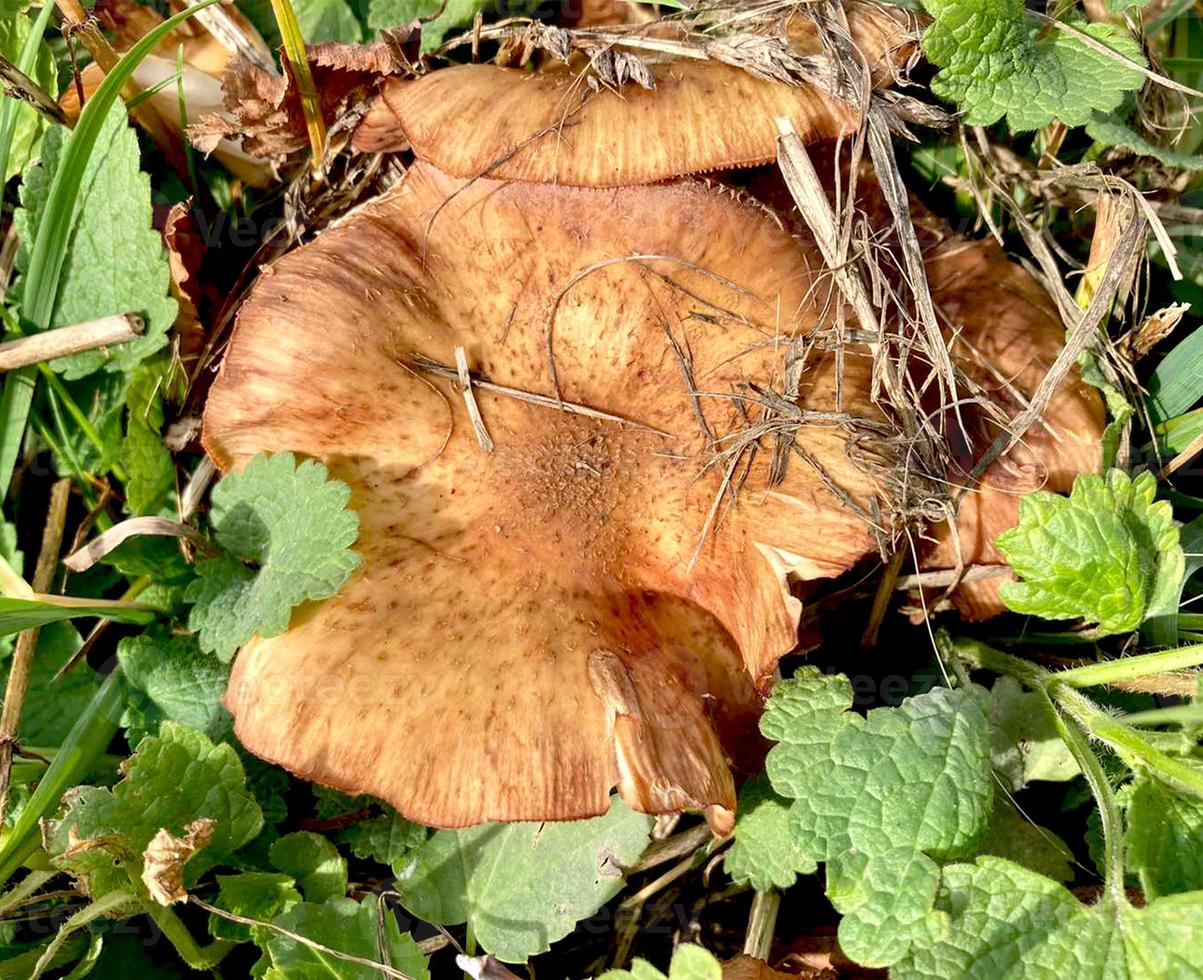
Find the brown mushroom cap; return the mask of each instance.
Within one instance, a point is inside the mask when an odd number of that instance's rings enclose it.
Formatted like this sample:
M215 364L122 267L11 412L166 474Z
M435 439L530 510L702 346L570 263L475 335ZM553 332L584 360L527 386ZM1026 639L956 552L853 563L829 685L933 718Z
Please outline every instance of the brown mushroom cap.
M719 498L724 472L697 420L699 410L720 448L762 416L744 381L779 384L787 340L816 326L829 295L811 271L811 254L758 209L713 188L689 182L605 190L452 178L420 163L395 188L266 271L247 301L205 413L205 444L221 468L239 466L257 452L290 450L319 458L352 487L364 564L336 598L297 610L287 634L242 648L226 699L247 748L313 781L384 798L409 817L441 827L500 820L580 818L605 811L614 784L629 804L650 813L705 807L717 829L729 828L736 797L721 736L759 709L759 694L779 657L794 645L800 608L785 586L787 571L806 579L836 575L876 547L870 528L797 457L780 485L769 485L769 440L731 471L739 496ZM456 384L422 370L422 357L450 366L462 346L474 372L497 384L550 397L549 337L562 399L629 419L626 426L476 387L476 399L495 451L479 446ZM799 426L796 444L822 463L826 477L866 509L876 483L847 457L848 429L826 421ZM817 411L833 408L833 359L812 350L797 401ZM869 363L848 355L843 386L846 411L876 421L867 397ZM683 354L703 398L691 399L682 366Z
M761 164L776 158L777 117L788 117L805 139L833 139L854 131L861 121L854 107L810 85L767 81L720 61L674 59L648 62L656 89L631 86L593 91L577 70L565 67L536 73L480 63L435 71L417 81L389 80L380 96L418 157L457 177L484 176L599 187L651 182L695 173ZM865 2L846 5L850 33L878 82L888 81L899 55L913 44L915 34L906 14ZM377 110L355 144L364 150L397 144L396 136L383 138L384 121ZM818 49L811 22L795 17L790 30L791 42L802 53Z
M957 335L951 348L958 367L1011 415L1016 415L1048 372L1064 343L1065 329L1045 290L1021 267L1008 259L993 241L970 242L955 238L929 253L926 263L934 301ZM1039 489L1067 493L1078 473L1098 471L1102 464L1102 436L1106 420L1100 392L1083 382L1075 369L1054 393L1043 416L1009 452L989 467L977 486L963 497L956 520L963 565L1007 565L993 543L1001 532L1017 524L1020 496ZM1006 611L997 591L1004 577L961 583L952 599L965 617L979 620ZM988 449L1002 429L982 411L965 412L971 444L959 446L960 471L949 474L953 484L963 485L976 460ZM946 523L933 529L937 544L922 561L927 569L954 568L957 557L951 530Z
M722 980L799 980L799 975L781 972L773 969L762 960L743 954L726 961L722 965Z

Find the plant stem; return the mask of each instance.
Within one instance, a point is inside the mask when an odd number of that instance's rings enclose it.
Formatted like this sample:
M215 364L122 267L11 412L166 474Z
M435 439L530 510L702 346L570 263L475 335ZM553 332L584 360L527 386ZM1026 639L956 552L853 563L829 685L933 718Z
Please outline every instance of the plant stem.
M1037 690L1050 712L1059 734L1081 769L1098 807L1104 843L1104 887L1115 903L1127 903L1124 888L1123 825L1119 807L1112 788L1100 761L1091 747L1086 733L1075 718L1066 719L1044 689Z
M1078 688L1112 684L1158 674L1200 666L1203 662L1203 644L1195 644L1165 651L1121 658L1064 670L1051 675L1057 683Z
M757 891L753 899L743 950L744 954L763 961L768 961L781 901L780 894L775 890L771 889L767 891Z
M41 628L35 626L22 631L17 638L5 690L3 708L0 712L0 825L7 811L13 754L17 743L17 733ZM35 593L49 591L59 563L70 491L70 480L60 479L53 486L39 554L31 586Z
M126 917L137 910L137 899L130 893L118 889L104 895L78 911L63 923L54 939L46 946L33 971L29 976L29 980L38 980L56 961L57 955L68 940L75 932L98 919L109 917Z
M958 638L954 644L946 640L952 647L950 659L960 658L969 662L973 667L1011 676L1032 689L1042 689L1051 677L1056 676L1040 666L1020 657L1005 653L977 640Z
M1125 715L1124 720L1126 724L1143 727L1147 727L1170 724L1177 724L1185 726L1203 726L1203 704L1193 703L1143 711Z
M37 947L12 957L0 961L0 980L28 980L44 954L44 947ZM49 968L65 967L85 954L88 944L87 938L73 933L52 952Z
M129 314L105 317L24 336L0 343L0 370L5 372L42 363L60 357L126 342L141 336L145 329L141 317Z
M201 947L181 920L171 909L152 902L146 902L146 913L152 918L175 948L188 967L197 971L208 971L217 965L238 944L227 940L215 940L205 947Z

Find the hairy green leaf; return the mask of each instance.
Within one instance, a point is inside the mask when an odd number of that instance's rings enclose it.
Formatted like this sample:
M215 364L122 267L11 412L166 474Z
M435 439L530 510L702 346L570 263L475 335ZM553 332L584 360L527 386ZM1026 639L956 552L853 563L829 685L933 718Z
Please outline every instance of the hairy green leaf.
M117 104L108 111L84 170L49 326L56 327L112 315L135 313L144 317L146 328L143 337L104 349L77 353L52 361L51 366L70 380L101 370L126 372L167 343L167 333L176 316L176 302L168 296L169 270L162 240L153 227L149 179L139 168L140 157L137 139L128 122L124 106ZM44 137L41 164L26 170L22 186L21 205L14 218L25 248L35 248L56 172L62 164L66 144L74 137L57 128Z
M176 722L201 731L211 738L220 738L230 730L231 717L222 704L229 673L228 668L213 656L202 652L193 637L171 636L162 630L152 629L135 636L122 639L118 645L117 656L132 685L144 693L157 711L157 717Z
M432 923L450 925L468 922L483 950L506 962L524 962L570 932L578 921L594 913L624 886L622 868L635 862L648 842L652 818L632 811L616 798L605 815L587 820L559 823L487 824L455 831L437 831L395 870L402 903L412 914Z
M520 14L538 5L527 0L520 0L515 4L502 5L494 0L367 0L367 25L373 31L410 24L418 19L422 21L422 51L427 52L437 49L452 33L471 27L478 10L487 13L494 9L504 10L505 17Z
M1063 782L1074 778L1080 772L1077 762L1057 732L1054 719L1045 708L1046 703L1038 693L1025 691L1014 678L1003 676L998 678L991 689L988 714L991 725L991 743L992 765L1011 791L1018 791L1031 782L1042 781Z
M292 878L287 875L268 872L249 871L234 875L217 875L218 893L212 904L217 908L244 917L267 922L301 902L301 897ZM210 913L209 930L213 938L244 942L251 939L251 927Z
M1055 880L1066 882L1074 878L1073 853L1059 836L1029 820L1007 797L998 795L990 824L978 847L979 853L1005 858Z
M932 80L932 92L958 104L968 125L989 125L1006 116L1011 128L1020 131L1037 129L1057 119L1068 126L1085 125L1096 111L1110 112L1120 104L1125 92L1141 88L1142 74L1064 31L1042 27L1026 18L1023 0L922 0L923 6L935 19L923 36L923 47L929 58L942 69ZM1076 28L1122 57L1144 66L1140 44L1110 24L1079 24Z
M201 647L228 661L237 649L257 634L268 638L286 630L294 607L305 601L333 596L362 561L351 548L358 534L359 516L347 508L351 492L345 484L329 478L325 466L309 459L298 464L291 453L256 456L243 471L228 475L212 491L212 517L218 543L227 555L197 563L198 580L189 587L185 598L194 604L189 623L198 634Z
M65 812L47 828L48 848L57 865L85 879L93 898L118 888L128 888L141 872L141 856L152 837L163 827L179 837L189 823L201 817L216 821L209 845L187 863L185 881L189 881L254 838L263 825L262 813L246 787L243 769L232 746L213 743L201 733L167 721L157 737L144 738L129 761L123 779L112 789L84 785L69 791L64 798Z
M702 947L691 944L683 943L674 950L667 976L645 960L636 959L629 970L614 970L603 973L599 980L722 980L722 967L718 960Z
M426 827L404 818L394 812L389 815L358 822L342 830L338 836L339 841L346 844L355 856L389 866L395 865L427 839L428 832Z
M346 0L292 0L295 13L304 40L310 44L330 41L346 43L358 43L364 40L364 29Z
M786 889L794 885L798 873L809 874L817 870L817 861L795 842L788 829L789 802L775 794L766 777L757 777L746 784L740 794L733 842L724 859L724 869L737 884L749 883L758 890Z
M1069 891L1048 878L1001 858L981 857L974 863L945 867L941 904L952 920L948 935L928 950L919 950L892 970L894 980L1031 980L1059 977L1146 980L1151 978L1194 977L1203 974L1203 946L1197 942L1197 925L1203 915L1203 891L1160 899L1140 909L1108 897L1086 906Z
M1183 892L1203 890L1203 800L1175 792L1154 778L1141 776L1129 796L1127 811L1128 866L1139 874L1142 887L1149 898Z
M125 491L128 512L137 515L175 516L164 512L175 490L174 467L171 455L163 443L161 430L164 423L163 392L165 373L170 367L158 362L139 366L132 377L124 398L128 413L125 434L121 446L120 460L126 472Z
M1171 167L1187 170L1203 170L1203 156L1196 152L1187 152L1157 144L1128 125L1117 113L1095 113L1086 125L1086 132L1093 139L1108 146L1122 147L1141 155L1152 157Z
M879 708L862 717L849 711L853 698L849 679L803 668L794 679L777 684L761 722L763 734L779 743L770 752L765 766L775 791L792 800L788 824L795 841L814 858L826 862L828 896L844 917L839 926L840 945L850 957L866 965L887 966L903 957L910 949L928 947L947 931L947 915L934 908L942 861L967 855L986 830L994 799L985 692L978 688L952 690L940 688L906 700L897 708Z
M272 864L279 870L291 876L307 902L319 904L330 898L346 896L348 880L347 862L327 838L312 832L300 831L283 836L272 843L269 853Z
M332 898L321 904L305 902L293 906L274 919L274 924L323 946L377 962L385 962L416 980L427 980L429 973L425 959L412 936L400 933L394 916L379 907L375 896L369 896L360 904L348 898ZM381 980L381 971L333 956L324 950L297 940L276 930L255 928L256 941L264 948L270 963L264 975L265 980ZM378 939L384 937L384 949Z
M996 545L1023 581L1003 583L999 593L1011 610L1050 619L1083 619L1096 624L1101 635L1135 630L1146 617L1166 612L1175 605L1186 563L1169 502L1155 501L1156 479L1148 471L1133 479L1120 470L1110 470L1106 475L1086 474L1078 475L1069 498L1039 490L1020 499L1020 524L998 536Z

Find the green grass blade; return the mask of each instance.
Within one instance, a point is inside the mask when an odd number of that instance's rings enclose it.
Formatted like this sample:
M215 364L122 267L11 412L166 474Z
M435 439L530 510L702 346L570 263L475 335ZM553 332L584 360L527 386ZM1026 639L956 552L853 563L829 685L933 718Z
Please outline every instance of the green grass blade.
M145 35L125 54L104 79L81 113L52 180L45 209L31 253L23 297L24 316L39 329L48 328L57 296L59 273L66 256L78 195L86 165L108 112L142 60L155 49L162 39L182 22L218 0L204 0L196 5L170 18Z
M55 7L54 3L44 0L43 6L34 22L30 33L21 51L16 67L28 75L32 75L37 57L38 49ZM7 167L19 109L22 104L20 100L12 97L4 98L0 111L0 177L7 172Z
M1149 405L1155 423L1161 423L1185 413L1203 396L1203 328L1198 328L1182 340L1167 354L1154 371L1148 383Z
M35 380L32 370L26 369L11 373L4 383L3 393L0 397L0 500L4 496L11 478L24 433L34 390ZM22 50L17 65L20 70L28 74L33 71L39 48L55 7L49 0L45 0ZM19 110L21 103L16 98L5 98L0 106L0 178L6 173ZM0 202L4 189L0 185Z
M116 600L85 599L60 596L40 596L35 598L0 597L0 636L14 634L30 628L39 628L48 624L76 618L91 617L107 618L118 622L145 625L154 621L160 611L147 605Z
M285 56L296 82L311 148L311 171L320 174L324 165L325 148L327 135L319 98L311 71L302 34L290 0L271 0L271 4L282 39Z

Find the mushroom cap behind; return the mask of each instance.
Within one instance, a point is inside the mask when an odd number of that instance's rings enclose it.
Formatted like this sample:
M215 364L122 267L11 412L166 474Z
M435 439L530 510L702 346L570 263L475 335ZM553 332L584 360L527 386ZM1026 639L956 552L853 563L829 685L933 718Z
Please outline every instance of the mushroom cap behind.
M459 181L421 163L395 188L265 271L246 303L205 413L205 445L222 468L240 465L258 452L290 450L319 458L352 487L363 565L337 597L299 609L285 635L253 641L240 652L226 699L247 748L317 782L385 798L410 818L444 827L494 820L572 819L603 812L614 784L631 806L651 813L706 807L717 829L729 828L735 797L724 741L759 712L759 695L778 658L794 646L800 609L784 578L835 576L876 547L869 524L827 487L828 480L870 513L878 485L847 453L852 424L880 421L868 399L869 363L847 356L843 388L848 423L809 422L796 428L796 442L825 472L793 457L781 484L769 485L770 440L730 461L716 455L764 416L746 381L780 385L788 342L818 325L830 298L808 251L757 208L694 182L600 190L491 180ZM452 366L459 346L482 379L554 399L544 406L477 386L474 394L495 451L479 446L456 383L423 369L424 359ZM797 403L820 412L834 408L833 357L810 350ZM559 410L549 371L551 350L561 399L627 419L628 425ZM740 493L722 494L725 473Z
M953 337L950 348L959 369L1013 416L1018 413L1052 366L1064 343L1065 329L1047 293L1027 271L1007 257L992 240L972 242L954 238L925 256L934 303L949 322ZM1082 380L1075 367L1054 393L1041 418L1029 428L1021 441L988 468L977 485L963 496L955 524L964 565L1007 565L994 543L998 535L1018 522L1020 497L1036 490L1067 492L1078 474L1098 471L1102 464L1102 439L1106 418L1101 394ZM955 456L960 468L949 474L951 484L963 486L975 463L1003 429L983 411L972 408L964 413L970 443L962 442ZM983 619L1006 611L998 593L1003 576L961 583L951 597L962 614L971 619ZM923 559L925 569L954 568L958 554L948 524L933 528L936 544ZM959 427L950 420L950 436L959 436Z
M645 183L697 173L768 163L776 157L777 117L788 117L805 139L831 139L854 132L861 120L857 109L811 85L769 81L720 61L675 58L647 63L656 86L591 89L581 71L565 65L537 73L479 63L434 71L417 81L395 79L386 82L380 99L392 112L416 156L459 178L483 176L598 187ZM891 78L899 53L912 48L915 35L907 14L862 2L847 5L849 32L878 83ZM811 22L797 16L791 23L790 40L799 53L818 50ZM378 107L356 145L367 150L388 145Z

